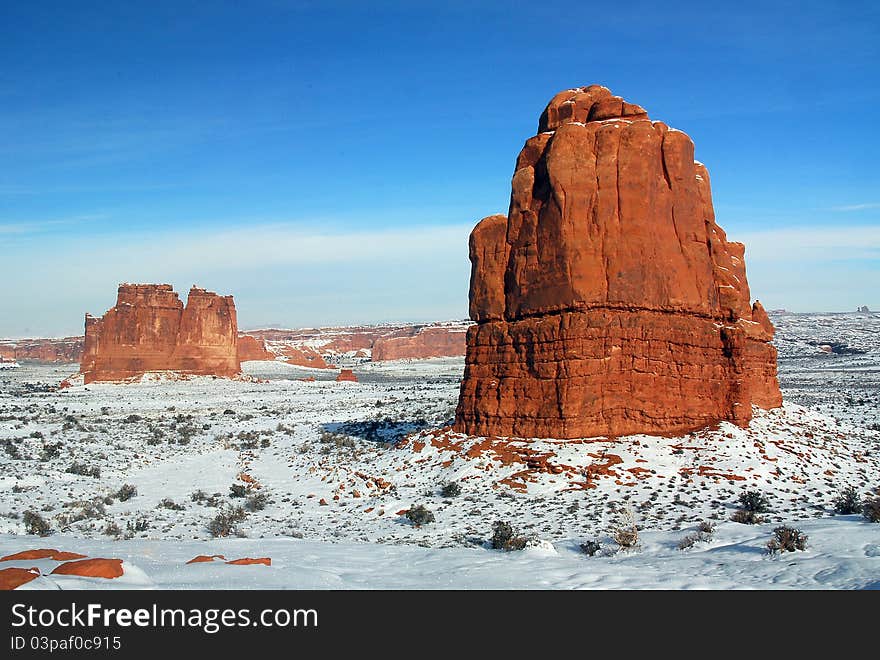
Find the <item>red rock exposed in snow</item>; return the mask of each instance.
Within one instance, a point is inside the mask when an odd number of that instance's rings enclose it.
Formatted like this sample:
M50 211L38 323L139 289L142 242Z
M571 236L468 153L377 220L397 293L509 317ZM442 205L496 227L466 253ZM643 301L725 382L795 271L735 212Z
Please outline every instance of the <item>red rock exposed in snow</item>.
M185 307L169 284L121 284L118 290L117 304L99 319L86 314L85 347L80 369L85 382L121 380L148 372L169 370L183 373L231 377L241 372L237 351L237 327L235 307L231 296L221 296L193 286Z
M6 568L0 570L0 591L9 591L14 589L35 579L40 576L40 571L36 568Z
M227 561L226 564L233 565L260 565L271 566L271 558L267 557L262 558L243 558Z
M85 558L86 555L52 549L34 549L23 551L0 558L0 562L5 561L33 560L40 559L49 559L59 561L64 561Z
M567 438L638 433L676 433L726 420L747 425L753 404L766 408L782 405L776 375L776 351L770 343L774 330L760 303L750 304L742 243L729 242L714 218L708 172L693 159L694 145L686 134L649 119L644 109L614 96L603 86L567 90L555 96L541 116L538 135L527 140L516 163L508 218L493 215L481 221L471 234L470 253L472 264L470 312L477 325L469 329L465 377L462 384L454 429L468 434Z
M117 578L123 575L122 560L118 559L95 558L75 561L70 561L56 567L51 574L64 575L73 575L85 577L99 577L109 579Z
M466 355L466 328L461 325L446 327L442 326L413 327L411 332L404 335L383 337L377 338L372 347L372 361L381 361L403 359L420 359L437 357L460 356Z
M342 369L336 378L336 382L358 382L357 376L353 372L351 369Z

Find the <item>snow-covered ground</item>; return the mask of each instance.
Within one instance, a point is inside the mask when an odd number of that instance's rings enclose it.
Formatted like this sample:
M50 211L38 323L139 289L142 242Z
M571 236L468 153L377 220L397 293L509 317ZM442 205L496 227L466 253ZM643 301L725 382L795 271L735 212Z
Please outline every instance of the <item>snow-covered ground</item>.
M726 424L673 439L642 436L562 442L470 438L450 432L464 360L459 358L362 364L354 368L360 383L336 383L334 370L313 370L276 362L245 363L251 382L206 378L53 388L76 367L24 365L0 376L0 554L45 547L125 560L122 579L41 577L25 586L353 588L803 587L863 588L880 586L880 527L856 515L834 516L833 500L847 485L867 493L880 485L880 421L878 316L863 315L776 316L784 409L759 412L747 430ZM808 534L807 551L775 556L763 552L775 526L786 523ZM755 490L766 496L771 507L762 525L745 525L729 521L742 493ZM495 521L507 521L529 544L524 551L502 552L487 546ZM272 565L185 564L196 555L225 555L227 559L271 556ZM612 537L631 515L639 529L639 547L623 551ZM680 551L677 544L702 522L716 525L711 538ZM25 511L37 513L54 532L46 538L26 535ZM435 520L416 527L403 514L415 504L428 508ZM0 562L51 571L55 561ZM444 496L440 489L449 481L460 485L461 494ZM225 523L231 537L215 538L209 527ZM124 500L118 494L124 483L136 487L136 495ZM600 544L595 557L579 551L586 541ZM839 344L867 352L852 354Z

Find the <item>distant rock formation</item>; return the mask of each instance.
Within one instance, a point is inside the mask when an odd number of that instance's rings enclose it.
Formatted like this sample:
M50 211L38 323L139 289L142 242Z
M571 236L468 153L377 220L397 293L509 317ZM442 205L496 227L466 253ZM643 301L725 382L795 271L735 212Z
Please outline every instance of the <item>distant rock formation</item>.
M470 315L477 324L468 331L466 365L454 430L470 434L560 438L676 433L728 420L742 426L750 421L752 404L768 409L782 404L776 376L776 349L769 343L775 331L760 302L750 306L742 243L729 242L715 221L708 172L694 157L694 145L686 134L649 119L645 110L596 85L563 91L551 100L541 117L537 135L527 140L516 162L508 216L489 216L478 223L470 237Z
M81 360L84 338L80 337L50 338L11 340L0 340L0 357L23 362L50 363L77 363Z
M358 382L357 376L353 372L351 369L342 369L336 378L336 382Z
M439 326L413 327L411 332L404 335L396 336L380 337L375 340L372 347L372 362L402 359L419 359L440 357L463 356L466 352L466 327L459 324L451 327Z
M236 313L232 296L221 296L197 287L192 287L185 307L169 284L121 284L118 289L117 304L101 317L85 316L85 346L80 370L85 382L122 380L153 371L173 371L182 373L231 377L241 372L237 351L237 328Z
M862 313L870 313L868 306L860 306L857 308L857 312Z
M247 331L247 335L264 340L266 349L291 363L303 366L321 367L316 358L321 358L325 364L337 358L369 358L375 361L461 356L465 354L465 334L471 323L464 321L449 321L425 324L389 324L374 326L355 326L297 329L268 329Z

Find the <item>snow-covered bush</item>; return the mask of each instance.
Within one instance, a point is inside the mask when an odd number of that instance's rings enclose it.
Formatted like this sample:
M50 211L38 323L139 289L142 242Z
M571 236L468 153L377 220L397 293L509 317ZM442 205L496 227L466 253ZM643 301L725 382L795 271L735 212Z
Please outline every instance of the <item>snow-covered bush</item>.
M767 551L772 554L786 552L802 551L806 549L807 535L797 529L786 526L780 526L773 530L774 536L767 544Z

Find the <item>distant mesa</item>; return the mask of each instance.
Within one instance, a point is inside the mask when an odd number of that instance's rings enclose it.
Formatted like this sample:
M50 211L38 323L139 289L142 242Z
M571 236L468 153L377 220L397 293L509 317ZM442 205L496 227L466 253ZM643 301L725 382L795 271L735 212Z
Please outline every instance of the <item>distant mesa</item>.
M857 312L862 313L870 313L870 309L866 306L860 306L857 308Z
M562 438L678 433L727 420L744 427L750 421L753 404L767 409L781 406L772 324L760 303L751 304L742 243L730 242L715 221L708 170L694 159L694 144L686 134L650 119L644 109L612 94L607 88L596 85L559 92L541 114L537 135L528 139L516 160L508 215L492 215L479 222L470 236L470 317L478 323L468 331L466 364L454 429L472 435Z
M185 374L233 377L240 373L237 345L237 319L232 296L221 296L194 286L190 290L185 308L170 284L121 284L118 289L117 304L101 317L86 315L84 350L80 369L86 384L97 381L116 381L134 378L153 371L169 371Z

